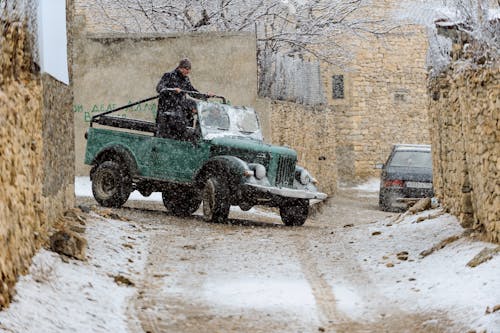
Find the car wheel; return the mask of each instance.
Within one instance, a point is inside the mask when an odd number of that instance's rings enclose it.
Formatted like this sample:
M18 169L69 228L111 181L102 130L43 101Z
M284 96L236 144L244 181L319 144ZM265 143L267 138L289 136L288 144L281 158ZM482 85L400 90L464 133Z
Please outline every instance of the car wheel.
M92 175L92 188L93 196L99 204L105 207L113 207L117 208L122 206L127 200L131 192L132 185L128 174L118 163L111 161L105 161L97 166Z
M189 216L193 213L199 208L201 201L198 191L191 189L180 189L176 191L162 191L162 199L165 206L169 212L176 216L183 216L181 217Z
M394 207L394 203L395 199L393 194L389 193L387 194L380 194L379 197L379 206L382 211L393 212L400 212L405 210L397 207Z
M308 216L309 210L309 204L308 200L297 200L292 203L280 206L279 210L282 221L285 225L290 226L300 226L304 224Z
M388 199L386 195L382 194L380 194L379 197L379 208L383 211L388 211L389 207Z
M223 180L217 177L211 177L206 181L202 196L203 206L203 216L204 220L208 222L221 223L225 222L229 214L230 206L229 201L228 190L226 185Z

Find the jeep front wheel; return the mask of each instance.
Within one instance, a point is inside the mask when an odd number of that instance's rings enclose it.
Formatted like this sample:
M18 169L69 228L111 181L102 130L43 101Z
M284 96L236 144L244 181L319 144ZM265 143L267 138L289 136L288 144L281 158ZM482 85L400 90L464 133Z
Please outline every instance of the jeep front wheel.
M281 205L279 209L281 218L283 223L288 226L300 226L304 224L308 216L309 210L309 204L308 200L301 200L299 199L287 204Z
M99 204L105 207L113 207L117 208L122 206L127 200L131 192L131 182L126 172L121 169L118 163L111 161L105 161L97 166L92 175L92 188L93 196Z
M217 177L211 177L206 181L202 196L203 206L203 216L204 220L208 222L221 223L225 222L229 214L230 207L227 187L223 180Z

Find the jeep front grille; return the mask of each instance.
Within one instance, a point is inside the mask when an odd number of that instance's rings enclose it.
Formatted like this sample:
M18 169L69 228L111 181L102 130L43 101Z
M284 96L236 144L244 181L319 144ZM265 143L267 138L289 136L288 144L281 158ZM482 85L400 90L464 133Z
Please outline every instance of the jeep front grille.
M295 159L287 157L280 156L278 160L278 167L276 177L276 186L282 186L289 187L293 185L293 181L295 170Z

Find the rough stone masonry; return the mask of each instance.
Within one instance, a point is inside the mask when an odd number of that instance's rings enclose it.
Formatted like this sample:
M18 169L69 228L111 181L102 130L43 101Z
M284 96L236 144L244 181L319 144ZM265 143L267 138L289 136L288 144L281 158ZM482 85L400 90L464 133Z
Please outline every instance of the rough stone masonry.
M41 76L34 60L34 36L28 32L37 30L29 27L26 20L9 12L4 7L0 21L0 226L0 309L7 306L14 293L14 285L19 276L27 271L32 257L40 246L45 243L57 220L66 210L74 205L74 152L73 119L71 108L73 101L70 87L66 86L45 74ZM71 1L68 0L67 21L72 19Z
M434 80L430 86L431 95L430 108L434 171L434 182L437 196L448 210L459 217L463 226L485 233L487 240L500 243L500 73L500 64L466 69L450 70Z
M0 124L0 194L0 308L6 305L12 296L12 289L18 275L25 272L32 256L40 244L40 230L47 221L42 208L42 172L41 168L42 152L42 101L41 82L32 72L32 63L31 56L27 48L27 36L22 22L12 22L0 21L1 34L0 39Z

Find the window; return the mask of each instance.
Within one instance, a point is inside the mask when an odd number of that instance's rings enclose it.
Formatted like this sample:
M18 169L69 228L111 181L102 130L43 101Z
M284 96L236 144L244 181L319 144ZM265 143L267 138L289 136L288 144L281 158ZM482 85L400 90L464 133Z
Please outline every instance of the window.
M344 76L342 75L333 75L332 78L332 98L335 99L343 99L344 97Z
M408 97L409 91L405 89L399 89L394 92L394 101L397 103L401 103L406 102L408 101Z
M432 156L430 152L420 152L402 151L398 151L400 152L395 152L389 164L390 167L417 168L432 168Z

